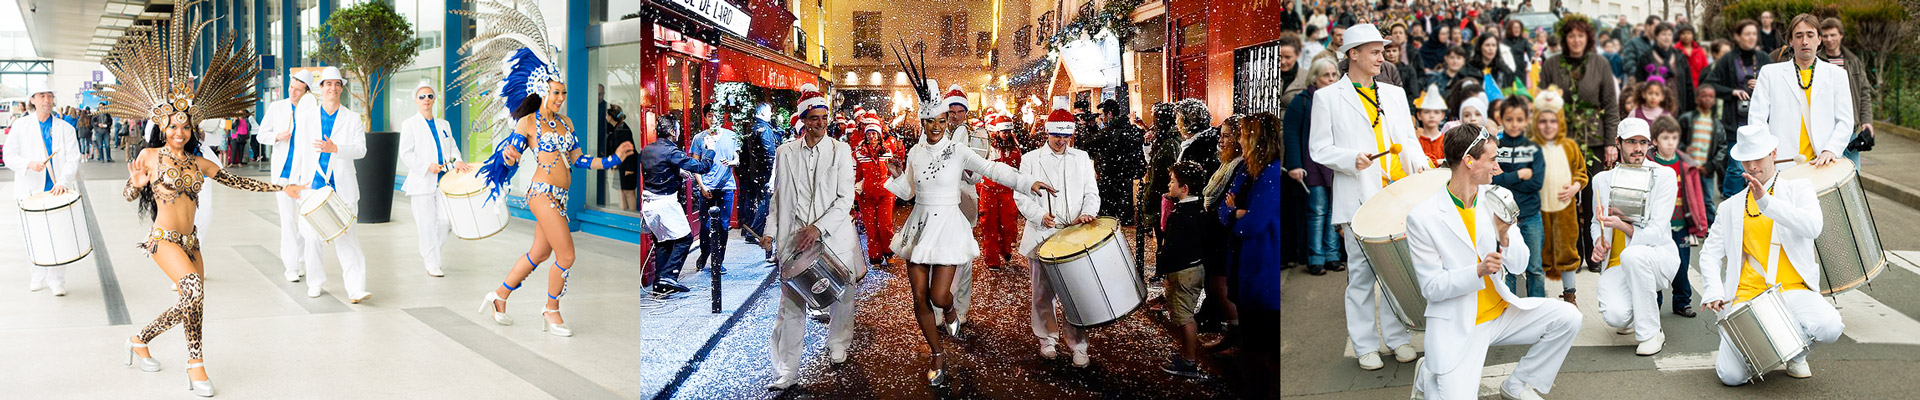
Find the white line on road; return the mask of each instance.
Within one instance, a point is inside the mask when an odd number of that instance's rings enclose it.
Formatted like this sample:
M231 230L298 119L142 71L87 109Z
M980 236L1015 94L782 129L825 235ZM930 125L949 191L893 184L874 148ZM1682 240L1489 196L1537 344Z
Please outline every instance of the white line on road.
M1706 353L1680 353L1656 357L1655 362L1658 370L1664 372L1707 369L1713 369L1717 356L1712 352Z

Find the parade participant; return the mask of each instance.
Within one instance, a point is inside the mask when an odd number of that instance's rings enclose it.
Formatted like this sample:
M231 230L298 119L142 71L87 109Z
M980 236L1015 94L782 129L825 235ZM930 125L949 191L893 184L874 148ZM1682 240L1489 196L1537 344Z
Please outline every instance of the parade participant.
M769 222L772 229L757 240L766 251L778 251L782 260L800 252L812 250L814 246L826 246L823 252L851 270L854 286L865 276L868 266L860 261L861 249L851 215L856 196L854 152L847 143L828 137L827 99L806 83L796 108L803 115L800 136L778 147L771 190L773 196ZM775 381L765 386L771 390L787 389L799 380L800 361L804 348L806 302L784 285L780 285L784 293L773 331L770 355ZM836 364L844 362L853 337L855 303L859 290L850 288L828 308L828 349L830 361ZM780 264L782 277L791 277L808 266L800 263Z
M1618 168L1601 172L1593 177L1593 220L1590 229L1593 243L1590 260L1604 267L1599 283L1599 310L1606 324L1616 329L1619 334L1634 334L1638 344L1635 354L1648 357L1661 351L1666 341L1654 292L1669 288L1680 262L1673 238L1663 227L1670 220L1678 194L1677 178L1672 169L1664 167L1648 158L1653 144L1648 122L1637 118L1625 118L1617 126L1622 164L1653 168L1650 187L1626 189L1647 190L1644 215L1632 216L1610 206L1614 176L1620 173Z
M1175 199L1176 205L1166 216L1166 230L1172 234L1167 236L1163 246L1158 247L1155 275L1166 279L1164 296L1169 312L1168 322L1177 350L1162 370L1173 375L1198 379L1208 378L1197 363L1199 350L1198 329L1194 316L1199 306L1206 265L1221 260L1209 254L1208 247L1222 236L1218 220L1207 214L1199 193L1200 185L1206 178L1206 173L1198 163L1183 160L1167 172L1171 177L1167 198ZM1082 352L1076 351L1076 362Z
M298 140L293 142L295 151L292 176L299 182L310 182L309 190L333 188L334 194L350 205L356 204L360 194L353 162L367 153L366 129L359 114L340 103L340 95L346 84L338 68L328 66L319 74L318 107L304 107L295 115ZM301 223L304 257L303 265L308 266L307 296L317 298L323 293L327 277L321 254L322 247L330 243L335 249L350 302L358 304L371 296L366 287L366 259L357 238L357 231L349 229L329 241L310 225Z
M1493 184L1509 189L1519 208L1519 222L1523 238L1529 250L1527 267L1523 274L1507 275L1505 283L1512 291L1525 297L1545 297L1544 274L1540 260L1543 230L1540 214L1539 193L1544 181L1545 162L1541 155L1541 148L1526 137L1530 125L1529 101L1520 97L1510 97L1497 102L1491 115L1497 118L1501 129L1496 136L1498 147L1496 158L1503 172L1493 177ZM1526 281L1524 291L1516 283L1523 275Z
M282 185L305 181L305 177L295 177L293 164L299 125L296 117L304 109L311 109L314 105L314 97L308 95L313 76L310 71L303 70L293 74L288 82L287 97L269 104L262 128L272 139L270 166L270 183ZM284 277L289 282L297 282L307 273L305 241L300 239L300 204L290 196L276 196L279 214L280 254L284 268Z
M1750 125L1738 129L1739 138L1730 153L1731 159L1744 164L1747 189L1723 201L1700 253L1703 307L1723 315L1726 308L1750 300L1771 288L1779 288L1787 310L1798 324L1781 334L1798 334L1820 344L1829 344L1838 340L1844 329L1844 323L1834 306L1812 289L1822 287L1820 259L1815 251L1815 240L1823 229L1823 217L1813 186L1806 180L1778 180L1775 159L1780 141L1764 127ZM1729 338L1722 335L1715 364L1716 373L1723 384L1733 386L1746 384L1752 372ZM1813 375L1806 358L1810 352L1802 352L1786 363L1787 375L1797 378L1809 378Z
M1396 144L1416 145L1411 116L1405 101L1382 101L1378 99L1405 99L1402 89L1392 85L1377 85L1372 79L1383 63L1380 54L1386 41L1372 24L1361 24L1348 29L1340 51L1355 60L1345 77L1318 92L1313 103L1309 141L1310 155L1313 160L1334 170L1332 202L1332 225L1349 224L1360 205L1391 182L1426 170L1427 158L1419 151L1391 151ZM1378 332L1384 332L1386 345L1392 349L1397 361L1412 362L1419 356L1410 345L1411 338L1403 325L1386 316L1385 308L1376 308L1374 271L1350 229L1342 229L1350 274L1344 298L1348 332L1361 367L1369 371L1384 367L1379 358L1382 341Z
M739 135L732 130L724 127L726 113L709 104L707 114L710 124L708 129L691 140L690 151L703 160L709 160L713 167L699 176L699 196L694 201L697 209L704 210L701 217L703 228L700 235L702 253L696 262L697 268L711 268L713 273L724 274L725 251L731 227L730 222L734 207L736 185L732 168L739 163Z
M209 179L237 189L261 192L279 191L298 199L304 185L276 185L241 177L222 169L205 154L195 155L200 144L197 120L246 116L254 107L258 98L247 93L258 67L243 61L255 57L248 50L218 52L196 85L186 74L188 61L170 55L193 53L193 34L176 30L172 36L147 35L133 36L114 52L121 55L104 63L109 73L123 77L154 77L158 79L126 79L117 84L101 85L109 105L104 110L122 118L145 118L165 127L163 137L150 140L137 159L128 162L129 178L123 191L124 199L135 202L141 214L154 222L139 246L178 287L178 301L124 343L130 367L137 357L140 370L157 373L161 366L148 350L148 343L177 324L182 326L189 358L185 366L189 379L189 390L199 397L212 397L215 391L203 362L202 337L205 262L198 237L201 232L192 225L201 196L199 189ZM171 22L176 27L188 24L186 13L198 2L185 2L173 12ZM14 182L34 184L37 176ZM8 151L17 147L9 142Z
M886 190L884 184L890 177L887 166L905 152L898 147L898 141L886 133L883 124L870 110L862 120L862 141L853 149L856 168L857 200L860 222L865 228L866 256L869 264L878 265L883 264L894 255L888 247L896 228L893 223L894 195Z
M448 171L469 172L473 169L465 162L451 133L451 126L446 120L438 118L435 111L436 93L431 81L421 81L414 91L419 113L400 124L401 138L398 155L410 171L402 189L409 197L419 236L419 248L428 275L436 277L444 276L441 263L441 251L451 231L451 222L443 211L445 198L438 186L439 181Z
M1020 239L1020 228L1019 211L1016 207L1012 189L991 180L983 180L975 186L979 196L979 217L976 224L979 228L983 260L990 270L998 270L1013 258L1015 241ZM991 109L987 109L983 118L991 146L989 159L1018 168L1022 165L1022 149L1015 139L1012 119Z
M922 119L936 119L955 145L954 150L976 154L967 146L966 139L972 137L987 137L983 129L975 129L971 124L973 120L967 104L967 97L959 85L952 85L929 110L940 111L940 106L946 107L945 111L933 116L922 115ZM967 316L972 302L973 262L957 263L952 280L951 291L953 298L951 310L944 307L934 313L936 324L944 326L947 334L957 339L962 337L961 330L968 322ZM971 169L960 175L958 212L971 224L978 225L978 195L976 187L980 180L992 178ZM897 196L903 193L891 181L901 179L901 173L890 171L893 177L885 187ZM1080 119L1090 119L1092 114L1081 114ZM922 144L929 144L926 135L922 134ZM896 252L900 246L896 244L891 246ZM913 224L911 214L908 224ZM1088 129L1084 124L1081 129Z
M1531 345L1500 389L1503 399L1539 399L1539 393L1549 393L1584 319L1573 305L1541 298L1520 298L1494 279L1523 272L1530 260L1518 226L1501 219L1491 197L1479 195L1500 170L1495 157L1494 137L1477 125L1465 125L1448 130L1445 140L1446 163L1452 171L1445 190L1414 207L1406 218L1407 241L1414 254L1430 255L1413 258L1417 282L1427 300L1426 359L1416 368L1413 398L1463 399L1476 397L1481 384L1483 367L1490 346Z
M1699 167L1681 156L1679 148L1681 125L1671 116L1663 116L1654 120L1651 125L1656 151L1648 157L1661 166L1674 170L1679 189L1672 218L1668 225L1678 252L1679 266L1672 279L1671 285L1674 297L1671 308L1673 314L1691 318L1696 315L1691 306L1693 292L1687 272L1692 253L1689 243L1696 243L1708 233L1707 197L1703 194ZM1662 297L1656 296L1656 307Z
M7 135L4 150L4 159L14 161L5 165L13 171L13 197L16 203L42 193L60 195L79 188L76 176L82 159L75 127L54 115L55 94L43 81L33 81L29 88L31 112L10 122L11 134ZM34 265L26 267L30 270L29 291L34 292L50 288L54 296L64 296L68 293L65 286L66 265L46 267Z
M1564 100L1558 87L1547 87L1533 101L1533 129L1528 135L1540 148L1540 156L1546 167L1540 171L1544 179L1539 195L1541 202L1542 247L1539 251L1543 273L1548 279L1561 281L1563 288L1561 299L1571 304L1577 304L1575 275L1582 265L1578 247L1580 239L1579 194L1588 182L1585 159L1579 143L1565 136Z
M1791 60L1766 65L1759 69L1757 88L1752 94L1748 124L1765 128L1779 138L1783 159L1791 159L1797 154L1817 165L1826 165L1842 155L1853 138L1854 112L1849 78L1845 69L1817 59L1820 42L1818 19L1810 14L1802 14L1793 18L1788 26L1791 36L1789 42L1793 55Z
M1020 173L1061 189L1053 196L1019 195L1013 197L1026 221L1017 251L1030 260L1038 259L1037 249L1041 243L1067 225L1091 222L1098 215L1102 204L1093 161L1087 152L1073 147L1076 129L1072 114L1066 108L1065 97L1055 99L1054 109L1042 124L1047 133L1046 147L1026 152L1020 160ZM1042 266L1029 264L1032 294L1030 311L1032 332L1039 340L1041 357L1052 359L1058 355L1057 343L1063 336L1072 354L1073 366L1084 367L1090 363L1087 340L1081 328L1059 322L1055 305L1059 295Z
M684 182L682 173L703 174L715 167L712 161L692 157L675 145L679 138L671 127L656 131L656 139L641 150L639 156L644 180L641 211L646 228L653 235L652 259L648 261L652 279L643 285L653 288L654 294L661 295L690 291L677 281L694 238L679 198Z
M932 386L945 386L949 378L943 356L944 346L933 307L943 308L947 334L957 336L959 326L964 323L963 304L957 300L956 278L963 283L968 279L957 270L965 270L981 252L972 236L972 226L960 212L962 173L971 171L999 182L1005 182L1020 192L1031 195L1041 190L1055 191L1053 187L1006 165L986 160L964 146L967 109L963 95L955 102L956 86L945 99L932 104L945 104L941 119L922 111L930 122L922 134L922 142L909 151L905 166L890 165L893 176L886 184L887 189L903 200L916 200L916 205L890 247L906 258L909 278L913 288L915 315L933 356L926 376Z

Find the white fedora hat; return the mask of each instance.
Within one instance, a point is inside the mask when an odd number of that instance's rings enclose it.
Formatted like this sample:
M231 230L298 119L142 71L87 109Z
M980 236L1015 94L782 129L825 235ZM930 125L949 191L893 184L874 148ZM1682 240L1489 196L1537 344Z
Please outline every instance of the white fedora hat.
M1348 28L1344 31L1342 39L1342 46L1338 51L1343 54L1350 49L1369 43L1390 43L1390 41L1384 38L1374 24L1359 24Z

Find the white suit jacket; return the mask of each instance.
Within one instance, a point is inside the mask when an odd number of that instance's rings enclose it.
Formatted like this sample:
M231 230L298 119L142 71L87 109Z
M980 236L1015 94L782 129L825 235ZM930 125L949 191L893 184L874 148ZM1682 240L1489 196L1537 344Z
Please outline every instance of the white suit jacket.
M1332 181L1331 212L1333 224L1349 223L1361 204L1382 188L1380 181L1385 158L1381 158L1366 170L1355 170L1356 156L1377 153L1376 140L1363 101L1349 78L1344 77L1339 81L1317 90L1312 104L1308 145L1311 159L1336 172ZM1417 166L1427 166L1427 159L1419 149L1408 104L1402 88L1381 82L1376 90L1379 96L1383 134L1392 142L1402 144L1402 166L1410 176Z
M855 201L855 174L852 147L833 137L825 137L810 150L803 138L788 141L777 148L771 189L772 197L768 228L771 232L760 233L775 237L783 260L791 256L793 236L805 225L814 224L822 233L822 241L843 265L849 268L856 279L865 275L867 268L851 214ZM816 157L810 157L809 152L818 152Z
M272 103L267 107L265 118L255 131L266 136L260 141L264 143L271 143L270 156L271 182L275 184L290 184L295 180L290 173L288 179L280 178L288 159L291 141L275 141L281 133L286 132L294 126L294 103L288 99L282 99ZM316 104L312 95L300 97L299 110L311 109Z
M50 153L43 139L39 121L34 113L28 113L10 123L11 132L5 139L4 158L9 161L5 167L13 171L13 195L16 202L42 192L50 173L54 186L64 186L71 190L79 190L76 174L80 164L80 155L75 128L56 115L49 116L52 121L50 131L55 156L50 160L46 171L31 171L28 167L31 162L46 160Z
M1774 220L1771 242L1782 246L1782 252L1793 265L1795 271L1803 278L1810 288L1819 289L1822 276L1815 241L1824 228L1823 214L1811 183L1805 180L1775 180L1773 193L1757 201L1760 213ZM1704 278L1701 301L1732 300L1733 290L1738 289L1740 269L1746 266L1743 247L1747 189L1719 204L1718 214L1701 249L1699 267ZM1755 272L1764 274L1764 269Z
M1406 218L1407 240L1412 250L1415 275L1427 302L1426 356L1428 365L1438 373L1449 373L1457 367L1468 349L1462 348L1475 324L1478 308L1476 293L1487 285L1475 268L1483 255L1497 248L1496 217L1485 204L1476 207L1476 236L1470 241L1465 225L1447 192L1443 191L1416 206ZM1529 262L1529 251L1516 223L1507 229L1508 246L1503 252L1502 271L1490 276L1498 293L1513 309L1530 310L1552 300L1545 298L1520 298L1511 293L1503 283L1506 274L1523 274Z
M1653 184L1648 196L1647 211L1644 222L1636 225L1635 234L1625 243L1629 246L1642 245L1664 249L1669 252L1677 252L1670 228L1671 220L1678 194L1677 177L1670 167L1657 164L1649 158L1641 164L1653 169ZM1594 215L1606 215L1601 212L1601 207L1608 205L1611 198L1612 179L1617 171L1608 169L1592 177ZM1595 218L1591 223L1591 234L1589 239L1602 238L1611 242L1615 230L1601 226L1599 219Z
M330 158L328 168L332 174L334 189L343 199L351 204L359 198L354 162L366 154L365 128L358 113L342 105L335 119L330 139L338 148ZM318 174L323 176L327 171L320 170L319 161L322 153L312 147L322 138L322 126L321 107L316 104L312 107L302 107L297 114L296 138L292 140L295 152L293 183L310 185Z
M1808 134L1816 157L1823 151L1831 151L1837 156L1842 154L1853 137L1855 124L1850 82L1845 69L1822 61L1815 61L1811 109L1799 85L1799 78L1794 63L1790 60L1763 66L1757 74L1757 88L1750 98L1749 124L1765 128L1779 139L1778 159L1790 159L1801 149L1800 130L1801 116L1805 113Z
M412 196L433 194L438 189L437 182L440 175L429 171L428 167L435 164L449 164L462 160L459 149L452 135L448 122L443 119L434 119L436 130L430 131L429 125L423 117L417 115L402 122L400 129L400 138L398 154L399 159L408 169L407 179L402 188L405 194ZM439 152L435 151L436 141L435 136L439 137L438 142ZM452 170L450 164L443 171ZM445 158L443 163L440 158L443 154Z
M1016 206L1026 221L1023 235L1017 250L1021 254L1029 254L1040 243L1054 234L1059 229L1046 227L1041 224L1051 207L1057 223L1064 223L1081 216L1098 216L1101 203L1093 164L1087 152L1069 146L1064 154L1057 154L1049 147L1044 146L1023 154L1021 161L1020 173L1051 185L1061 191L1055 196L1036 195L1020 193L1014 196Z

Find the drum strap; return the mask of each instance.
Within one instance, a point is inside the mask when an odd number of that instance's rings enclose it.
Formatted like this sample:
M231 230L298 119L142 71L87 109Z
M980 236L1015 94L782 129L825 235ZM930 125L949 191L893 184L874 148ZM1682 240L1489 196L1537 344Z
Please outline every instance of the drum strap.
M50 117L38 124L41 129L45 152L50 155L55 154L55 149L53 148L51 132L52 122L54 118ZM45 175L44 183L42 191L51 191L54 185L54 180L51 174L51 168L42 168ZM49 163L53 157L49 156Z

